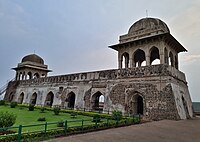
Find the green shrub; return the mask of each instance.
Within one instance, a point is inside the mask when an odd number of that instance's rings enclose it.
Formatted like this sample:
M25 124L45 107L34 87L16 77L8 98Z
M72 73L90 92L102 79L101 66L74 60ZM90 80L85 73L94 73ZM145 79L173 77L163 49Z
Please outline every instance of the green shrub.
M4 100L0 100L0 105L5 105L5 101Z
M10 105L11 108L15 108L17 106L17 102L11 102Z
M101 115L97 114L93 116L93 122L100 122L101 120L100 116Z
M45 110L45 107L41 107L41 109L40 109L43 114Z
M57 127L64 127L64 123L65 122L61 121L57 123Z
M34 111L34 105L30 104L28 108L29 108L29 111Z
M77 111L76 113L75 111L71 113L71 117L74 118L77 116Z
M46 118L45 117L41 117L36 120L38 121L46 121Z
M112 113L112 118L115 120L121 120L122 118L122 112L120 111L114 110Z
M56 107L53 109L55 115L59 115L60 111L60 108Z
M13 126L14 125L16 120L16 116L12 113L6 112L0 112L0 128Z

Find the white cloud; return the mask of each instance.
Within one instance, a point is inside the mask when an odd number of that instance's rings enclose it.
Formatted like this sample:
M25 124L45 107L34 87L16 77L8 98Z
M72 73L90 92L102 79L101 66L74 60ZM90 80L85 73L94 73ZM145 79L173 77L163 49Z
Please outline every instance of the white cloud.
M183 62L191 62L200 61L200 55L188 55L183 58Z

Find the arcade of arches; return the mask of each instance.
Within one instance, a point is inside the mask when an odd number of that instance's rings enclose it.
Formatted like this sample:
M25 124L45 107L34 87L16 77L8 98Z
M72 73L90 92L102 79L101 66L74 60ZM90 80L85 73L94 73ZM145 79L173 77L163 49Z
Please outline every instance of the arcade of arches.
M167 48L164 49L164 53L161 52L163 51L153 45L153 47L149 49L151 50L145 51L141 48L142 49L137 49L133 54L129 53L126 51L121 54L118 62L119 62L119 68L130 68L134 67L147 66L157 64L166 64L170 65L175 68L178 69L178 54L174 55L171 51L168 52ZM120 55L120 52L119 53Z

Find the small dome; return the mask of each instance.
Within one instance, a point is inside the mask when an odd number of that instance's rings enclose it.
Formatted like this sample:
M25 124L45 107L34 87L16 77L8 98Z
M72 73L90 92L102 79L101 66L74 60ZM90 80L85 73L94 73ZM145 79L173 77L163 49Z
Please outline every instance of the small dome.
M164 34L165 33L170 33L170 31L167 25L165 24L167 23L165 23L159 19L155 18L144 18L142 19L141 19L133 24L130 28L128 32L128 34L130 34L138 32L149 31L154 30L154 31L158 30L162 30Z
M40 64L44 64L44 60L42 58L35 54L31 54L29 55L28 55L24 57L23 58L21 62L24 63L22 62L27 62L27 61L36 63Z

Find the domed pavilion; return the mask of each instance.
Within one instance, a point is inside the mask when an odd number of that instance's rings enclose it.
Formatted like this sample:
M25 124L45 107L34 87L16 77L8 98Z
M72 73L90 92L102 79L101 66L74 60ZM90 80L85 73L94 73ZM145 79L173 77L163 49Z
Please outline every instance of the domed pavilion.
M128 30L128 34L120 36L119 43L120 44L113 45L109 47L111 48L118 51L118 65L119 69L124 68L130 68L134 67L147 66L155 64L165 64L169 65L178 69L178 53L181 52L187 51L170 33L170 31L166 23L165 24L162 20L155 18L142 18L134 23Z
M22 58L21 63L20 62L16 68L12 68L16 71L16 78L14 79L18 80L22 80L33 79L43 77L47 77L48 72L52 71L50 70L48 70L48 66L44 64L44 60L39 56L35 54L32 54L28 55Z

